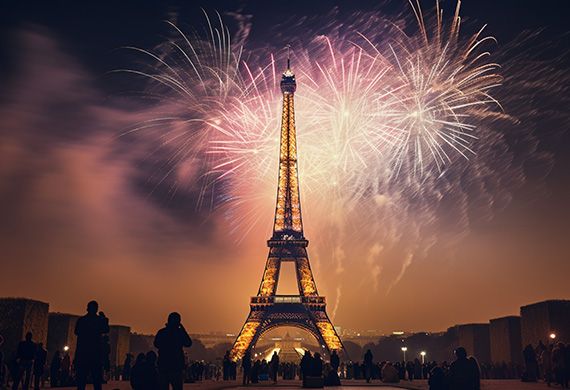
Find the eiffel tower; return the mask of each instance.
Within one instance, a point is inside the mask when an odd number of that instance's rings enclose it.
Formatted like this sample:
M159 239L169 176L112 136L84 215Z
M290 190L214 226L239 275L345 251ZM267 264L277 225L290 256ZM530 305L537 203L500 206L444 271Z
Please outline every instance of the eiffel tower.
M294 94L296 90L295 74L290 70L290 60L287 59L287 70L283 73L280 85L283 96L277 200L272 238L267 241L269 253L264 272L257 296L252 297L250 303L250 312L234 344L230 355L233 360L241 359L247 350L254 346L263 333L280 326L293 326L304 329L314 336L322 347L330 354L334 350L342 353L344 348L326 312L325 296L319 296L310 266L307 251L308 241L304 236L302 223L297 166L297 151L294 108ZM295 262L296 276L300 295L276 295L281 262Z

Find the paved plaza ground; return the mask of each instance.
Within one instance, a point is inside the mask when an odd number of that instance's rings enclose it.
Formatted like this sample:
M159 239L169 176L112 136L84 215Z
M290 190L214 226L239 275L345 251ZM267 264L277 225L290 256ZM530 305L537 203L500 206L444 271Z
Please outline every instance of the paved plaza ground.
M225 382L221 381L206 381L199 383L185 384L185 390L198 389L204 389L213 390L246 388L251 389L269 389L273 388L284 389L292 389L301 387L300 381L281 381L276 385L271 383L251 385L246 387L241 387L241 383L232 381ZM428 386L425 380L421 380L412 382L404 382L394 385L383 384L378 381L368 384L364 381L350 380L352 381L345 381L341 387L330 387L339 390L345 389L352 390L364 389L373 387L380 388L384 390L404 389L415 390L427 390ZM482 390L527 390L548 389L545 383L523 383L517 380L482 380ZM130 390L131 388L128 382L112 382L103 386L104 390ZM549 389L560 389L560 387L554 386ZM66 389L70 390L73 388L63 388L62 390ZM93 388L88 385L88 389Z

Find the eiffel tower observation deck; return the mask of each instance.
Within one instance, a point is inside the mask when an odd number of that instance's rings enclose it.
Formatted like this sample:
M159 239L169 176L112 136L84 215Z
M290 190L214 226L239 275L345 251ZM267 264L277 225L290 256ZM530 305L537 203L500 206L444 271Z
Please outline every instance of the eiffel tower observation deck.
M321 354L335 350L340 353L344 352L343 345L326 312L326 301L324 296L319 296L310 266L307 250L308 242L304 235L302 221L298 174L296 129L295 125L294 96L297 86L296 80L288 58L287 68L283 74L280 85L283 99L281 123L277 198L272 237L267 242L269 253L261 283L257 295L250 299L250 312L232 348L231 357L234 361L242 358L247 350L251 349L265 332L280 326L294 326L305 330L314 336L323 349ZM294 262L299 295L276 295L282 262Z

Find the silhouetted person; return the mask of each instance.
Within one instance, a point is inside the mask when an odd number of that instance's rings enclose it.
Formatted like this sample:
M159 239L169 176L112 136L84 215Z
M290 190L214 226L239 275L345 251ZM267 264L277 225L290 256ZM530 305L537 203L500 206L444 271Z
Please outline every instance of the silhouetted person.
M302 377L304 387L306 384L306 380L308 376L311 376L311 370L313 366L313 359L311 355L310 351L306 350L305 353L302 358L300 364L300 370Z
M333 350L331 354L330 361L331 370L330 371L325 379L325 386L341 386L340 379L338 373L339 368L340 364L340 359L338 355L336 350Z
M259 381L259 375L261 367L261 363L260 360L256 360L254 363L250 372L251 380L252 383L258 383Z
M315 353L313 357L312 368L312 375L318 377L322 377L323 373L323 361L320 354L319 353Z
M478 362L474 356L470 356L468 359L471 364L472 368L472 378L473 386L475 390L480 390L481 386L480 380L481 378L481 372L480 367Z
M525 364L525 372L522 379L525 382L536 382L538 378L538 364L535 351L530 343L524 348L523 353Z
M450 390L478 390L475 379L479 374L475 372L476 368L472 360L468 359L466 351L464 347L459 347L455 350L456 360L451 364L449 373L450 377Z
M123 364L122 375L122 380L124 381L128 381L130 380L132 359L133 355L129 353L127 353Z
M20 367L18 362L17 353L18 352L14 352L11 356L7 363L9 376L12 380L13 381L20 376Z
M384 366L381 371L382 381L386 383L398 383L400 380L400 376L397 368L390 362L386 362Z
M230 360L230 379L232 380L236 380L237 378L237 362Z
M413 362L412 361L408 361L407 363L406 361L405 368L408 376L408 380L410 381L413 381L415 372L415 367Z
M241 365L243 373L243 384L244 386L250 383L250 373L252 364L251 357L251 353L249 349L245 352L245 353L242 359Z
M99 390L102 388L103 350L103 335L109 333L109 324L108 320L102 312L97 314L99 304L95 301L90 301L87 306L87 314L77 320L75 331L77 338L77 343L75 357L75 362L77 385L78 390L84 390L86 386L88 375L91 375L94 389Z
M331 369L332 367L333 371L338 372L338 371L340 364L340 360L339 355L338 355L336 350L333 350L331 355L330 359Z
M230 357L230 352L226 351L223 358L222 366L223 376L223 380L226 381L230 379L231 362Z
M422 379L422 365L417 357L414 360L414 379Z
M0 351L0 388L4 388L7 378L7 365L4 356L3 352Z
M144 353L139 353L136 358L135 362L131 370L130 375L129 381L131 386L133 390L145 390L145 379L146 361L146 357Z
M546 347L542 341L543 340L539 340L537 347L533 350L535 350L535 355L537 359L537 379L541 379L540 378L544 379L544 373L543 368L541 364L540 358L542 354L542 353L546 348Z
M60 386L61 382L60 378L61 374L61 358L60 351L56 351L53 356L51 361L50 368L50 387L54 388Z
M367 383L369 383L371 379L372 375L373 357L373 355L370 349L368 349L364 356L364 360L365 378Z
M31 378L34 359L36 351L36 344L32 340L32 333L28 332L25 337L25 340L19 343L16 356L18 369L17 374L14 378L13 389L17 390L21 380L23 390L29 389Z
M553 371L555 376L556 382L561 385L562 388L568 388L567 370L566 363L566 348L563 343L559 343L553 348L552 355Z
M158 350L158 367L160 387L163 390L168 390L171 385L174 390L182 390L183 384L183 373L185 365L185 361L183 348L192 346L192 341L181 323L181 317L179 313L173 312L168 316L168 320L166 326L158 331L154 341L154 345Z
M70 381L71 364L71 360L69 354L67 353L66 352L61 362L61 381L60 385L65 386L69 385Z
M145 377L144 375L145 390L156 390L160 389L159 376L157 366L157 354L153 351L148 351L145 357Z
M269 366L265 358L261 361L260 372L260 380L269 380Z
M271 379L273 382L277 382L277 377L279 366L279 362L280 360L278 355L276 351L274 351L271 359L269 364L270 366L270 375Z
M403 362L398 362L394 365L396 369L397 367L400 379L401 380L405 380L406 372L405 365L405 361L401 361Z
M40 390L40 384L42 384L45 367L47 360L47 352L41 342L37 346L35 355L33 368L34 380L34 390Z
M544 381L548 384L546 385L550 387L553 378L552 355L552 349L554 348L550 345L544 349L541 354L540 358L543 371L543 375Z
M564 375L564 380L562 384L566 389L569 387L570 381L570 344L566 344L564 348L564 368L565 366Z
M446 376L444 371L441 367L437 366L432 369L430 374L428 382L429 386L429 390L445 390L449 389Z

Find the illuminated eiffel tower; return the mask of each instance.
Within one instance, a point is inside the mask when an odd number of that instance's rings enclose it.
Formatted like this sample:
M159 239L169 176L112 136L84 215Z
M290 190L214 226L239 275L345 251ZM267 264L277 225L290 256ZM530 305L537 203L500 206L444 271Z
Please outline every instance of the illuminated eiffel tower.
M234 361L240 359L248 349L252 348L263 333L280 326L294 326L304 329L314 336L322 347L329 352L336 350L341 354L344 350L342 343L327 315L325 297L319 296L310 266L307 252L308 240L304 237L302 224L297 165L297 152L294 107L294 93L296 89L295 76L290 68L290 60L287 59L287 70L283 73L280 85L283 96L282 119L280 141L279 174L277 197L273 234L268 241L269 253L260 287L257 295L251 298L249 314L232 348L231 356ZM281 265L285 261L294 262L295 266L299 295L276 295Z

